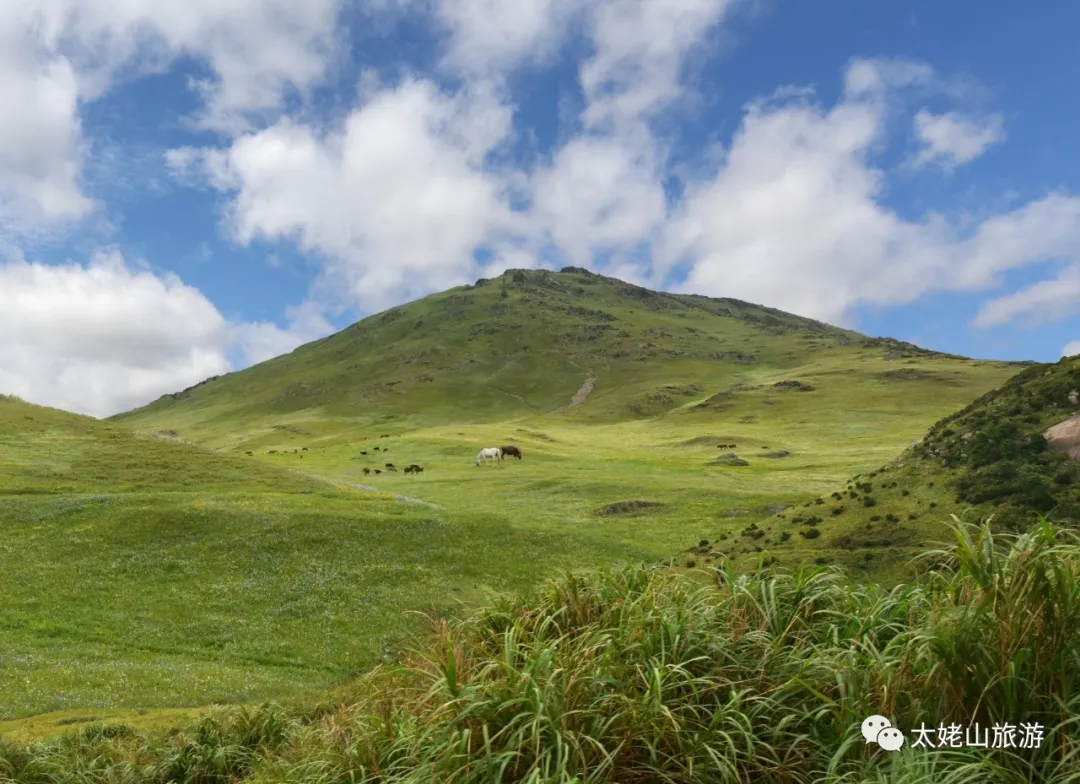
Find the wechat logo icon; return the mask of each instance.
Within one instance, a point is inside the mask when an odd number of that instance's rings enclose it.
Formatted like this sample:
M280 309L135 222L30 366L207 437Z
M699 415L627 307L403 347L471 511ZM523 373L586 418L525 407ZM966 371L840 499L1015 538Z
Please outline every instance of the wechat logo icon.
M865 718L861 725L861 732L867 743L876 743L887 751L897 751L902 747L905 741L905 735L897 728L893 727L888 719L880 715L873 715Z

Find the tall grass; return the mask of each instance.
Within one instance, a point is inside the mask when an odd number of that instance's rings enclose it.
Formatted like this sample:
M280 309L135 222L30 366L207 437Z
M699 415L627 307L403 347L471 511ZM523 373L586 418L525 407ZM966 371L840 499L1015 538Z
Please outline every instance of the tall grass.
M647 566L589 574L564 574L530 596L505 599L465 622L432 621L432 634L393 667L378 669L318 705L215 710L190 727L157 736L97 724L54 741L0 745L0 779L21 782L309 782L313 784L526 782L558 784L676 782L1080 782L1080 698L1073 686L1080 667L1080 538L1045 522L1022 536L1008 536L953 520L955 544L926 556L923 578L899 588L845 587L842 573L829 567L783 571L764 566L755 573L736 577L719 568L711 585ZM913 748L911 727L1040 723L1046 734L1038 749ZM883 714L908 735L908 746L891 753L862 741L860 722L869 714Z

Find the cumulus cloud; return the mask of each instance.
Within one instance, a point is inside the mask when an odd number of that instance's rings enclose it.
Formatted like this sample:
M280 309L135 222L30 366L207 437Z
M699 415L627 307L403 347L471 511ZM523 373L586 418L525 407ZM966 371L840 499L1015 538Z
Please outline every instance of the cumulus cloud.
M285 0L190 0L180 3L161 3L156 0L128 0L119 3L94 0L52 0L48 2L0 2L0 104L9 108L0 127L0 229L27 231L44 224L82 218L92 206L79 177L84 154L80 107L106 93L118 80L161 68L183 55L205 64L209 75L194 85L205 101L200 120L203 127L234 132L247 127L251 118L279 110L288 91L306 91L323 77L337 53L337 15L344 0L309 0L300 4Z
M80 190L79 175L82 154L76 78L69 61L58 58L37 67L30 54L0 29L0 106L9 107L0 126L0 226L30 226L80 218L90 210L91 202Z
M999 114L983 119L966 117L956 111L936 115L923 108L914 117L915 134L920 146L913 158L912 165L917 166L936 165L949 171L959 165L968 163L982 155L990 146L1005 139L1004 120Z
M249 362L266 358L268 351L283 352L330 330L314 313L299 313L288 331L269 324L229 324L203 294L172 275L159 276L146 269L132 269L115 250L96 254L88 264L47 265L18 259L0 265L0 391L40 403L95 416L111 415L233 369L226 355L234 348Z
M1062 357L1068 357L1080 355L1080 341L1072 341L1065 346L1062 351Z
M579 20L585 8L584 0L516 0L512 3L501 0L439 0L435 4L435 14L441 24L450 34L444 65L472 76L488 77L523 64L537 65L546 61L556 54L564 43L571 24Z
M619 138L595 136L575 138L559 150L551 166L535 173L533 181L533 218L550 240L572 263L580 266L592 263L596 255L628 248L649 239L666 218L666 198L659 180L660 170L650 143L635 145Z
M730 9L737 4L735 0L608 0L594 4L591 31L594 54L581 67L581 85L588 104L583 119L589 127L639 121L678 98L686 90L680 79L687 57L704 42Z
M17 261L0 265L0 333L6 337L0 345L0 389L34 401L92 415L111 414L229 369L223 353L228 339L228 325L204 295L171 276L159 277L147 271L132 271L115 252L96 255L89 265L53 266Z
M235 193L226 221L237 241L290 239L327 261L323 290L349 296L349 303L369 310L458 284L477 269L478 250L497 255L518 250L528 231L509 207L511 185L484 166L489 154L506 138L510 128L510 109L487 91L445 94L428 81L409 80L377 93L330 133L286 120L236 140L228 149L175 153L173 163L186 172L196 160L215 187Z
M881 73L875 61L857 61L848 69L845 94L835 106L824 107L803 91L783 91L773 100L751 104L720 165L709 177L690 183L685 198L666 225L661 257L665 269L677 266L687 269L683 290L746 298L831 322L847 322L854 307L861 304L894 305L908 303L930 290L977 291L999 284L1001 273L1053 259L1080 260L1080 199L1055 194L969 227L963 220L932 214L920 220L904 219L882 202L886 172L873 163L873 152L886 133L888 110L881 91L927 81L931 78L923 69L888 63Z

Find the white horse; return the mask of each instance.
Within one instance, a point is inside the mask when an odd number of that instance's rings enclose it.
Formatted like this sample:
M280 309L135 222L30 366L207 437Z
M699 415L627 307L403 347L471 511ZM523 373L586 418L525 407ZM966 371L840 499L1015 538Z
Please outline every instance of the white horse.
M486 448L481 450L476 457L474 465L479 466L482 462L487 463L488 459L494 459L498 461L501 461L503 457L502 449L497 447L493 448Z

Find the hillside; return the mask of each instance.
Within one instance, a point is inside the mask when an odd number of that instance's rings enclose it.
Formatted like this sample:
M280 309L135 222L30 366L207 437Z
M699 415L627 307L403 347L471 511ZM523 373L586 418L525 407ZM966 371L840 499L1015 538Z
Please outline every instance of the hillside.
M108 711L190 706L276 697L326 685L372 665L389 643L413 633L419 621L407 609L446 613L495 591L527 586L538 575L505 556L518 551L557 567L585 564L566 555L583 544L434 513L427 505L402 502L389 493L365 492L282 467L177 441L171 434L140 434L117 425L0 396L0 691L0 721L48 711ZM603 545L591 548L592 558L605 551Z
M877 340L783 312L738 301L656 292L570 267L565 272L518 271L415 301L367 318L338 333L248 369L208 380L114 419L138 426L171 427L196 440L221 445L224 434L311 417L382 425L391 434L442 423L488 422L562 412L591 378L591 394L583 394L573 413L597 422L655 416L697 402L714 409L726 405L725 395L753 376L803 366L816 359L826 365L838 357L858 359L883 358L897 364L910 359L938 360L959 368L967 364L963 358L938 355L895 341Z
M662 559L684 544L725 535L743 542L749 557L769 546L756 529L780 505L799 504L891 459L934 423L1008 380L1028 364L980 361L932 352L899 341L872 338L746 302L655 292L572 267L559 273L521 270L402 305L255 367L210 380L114 419L149 430L169 429L200 443L286 466L299 466L323 476L406 493L458 512L534 530L596 537L610 548L634 547ZM499 473L476 471L471 459L481 447L514 442L527 458ZM875 561L858 561L883 575L922 546L912 537ZM372 474L386 463L385 448L397 464L421 463L423 475ZM809 558L846 557L848 551L810 542Z
M801 503L889 460L937 421L1011 378L1022 366L936 354L894 341L873 339L746 303L654 293L582 271L517 273L394 308L275 360L202 384L105 423L4 401L0 590L9 600L0 611L0 656L18 687L0 694L0 719L40 712L173 707L259 699L329 685L368 667L418 626L416 611L454 617L494 594L526 588L560 570L668 560L687 543L724 536L734 541L781 506ZM477 468L472 458L485 445L519 445L524 460ZM419 476L384 469L386 463L423 465ZM897 559L922 549L914 540L896 551ZM823 557L815 551L791 553L794 559Z
M845 484L759 523L736 543L716 542L708 546L702 562L711 563L737 553L753 552L762 545L779 559L816 558L880 572L881 560L896 564L898 552L941 539L941 521L952 514L972 522L992 517L995 530L1024 531L1043 516L1065 525L1080 523L1080 463L1076 447L1080 442L1080 357L1069 357L1054 364L1029 367L1005 383L939 421L897 457L874 470L854 475Z

